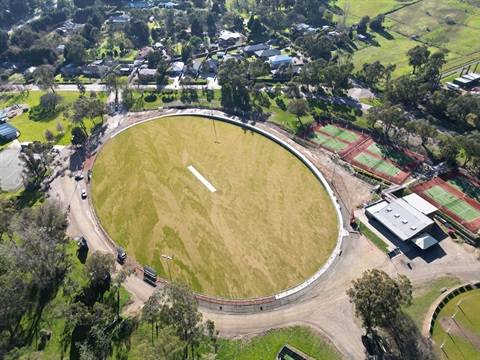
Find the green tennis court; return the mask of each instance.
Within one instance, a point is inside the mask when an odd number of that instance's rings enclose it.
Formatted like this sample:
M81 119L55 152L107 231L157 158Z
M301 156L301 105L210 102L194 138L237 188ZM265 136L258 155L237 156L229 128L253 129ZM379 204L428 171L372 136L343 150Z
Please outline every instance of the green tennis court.
M333 125L328 125L326 126L321 128L320 130L331 135L339 138L349 143L351 143L355 141L359 138L359 135L344 129L337 127Z
M382 145L374 142L371 146L366 149L366 150L383 157L385 157L398 164L402 166L408 165L413 159L413 158L402 152L386 145Z
M424 192L428 196L459 217L468 222L470 222L480 217L480 212L471 206L449 192L444 189L440 186L436 186Z
M369 169L373 169L377 171L381 172L390 177L395 177L400 173L401 169L392 164L388 163L388 162L363 152L356 157L352 160L364 165Z
M480 188L466 178L462 176L458 176L446 182L455 188L459 190L471 198L477 201L478 202L480 202Z
M344 148L348 146L348 144L330 137L326 135L316 132L313 133L309 135L309 140L310 140L327 148L332 150L333 151L340 151L344 149Z

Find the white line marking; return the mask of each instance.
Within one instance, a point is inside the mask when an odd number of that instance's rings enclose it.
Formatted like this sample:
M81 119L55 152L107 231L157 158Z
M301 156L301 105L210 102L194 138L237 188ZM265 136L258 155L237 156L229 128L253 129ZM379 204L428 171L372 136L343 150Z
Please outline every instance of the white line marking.
M188 168L197 179L201 181L211 192L216 192L216 190L201 174L192 166L188 166Z

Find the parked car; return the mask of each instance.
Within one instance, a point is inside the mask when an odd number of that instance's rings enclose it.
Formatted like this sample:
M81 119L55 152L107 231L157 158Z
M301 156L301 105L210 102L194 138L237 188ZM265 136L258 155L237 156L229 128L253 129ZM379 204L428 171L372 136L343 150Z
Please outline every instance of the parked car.
M86 199L87 197L87 193L85 189L82 189L81 194L82 199Z
M76 174L74 178L76 181L80 181L80 180L84 179L84 175L80 173L79 173L77 174Z
M118 261L122 263L125 259L126 259L127 255L124 249L120 247L118 248L117 249L117 257Z
M88 247L86 239L82 236L81 236L79 237L78 237L77 241L77 245L79 249L87 249Z

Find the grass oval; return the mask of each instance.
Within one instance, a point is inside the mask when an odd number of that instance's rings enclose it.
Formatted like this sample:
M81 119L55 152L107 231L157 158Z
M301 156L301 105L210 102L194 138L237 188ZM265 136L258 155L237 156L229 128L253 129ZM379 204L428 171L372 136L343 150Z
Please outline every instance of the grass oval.
M167 261L160 256L165 253L173 258L169 265L173 280L189 284L191 289L207 294L230 298L245 298L269 295L296 285L315 273L326 261L335 247L338 232L336 215L332 202L323 186L304 164L287 150L261 135L234 125L215 121L218 142L216 142L212 119L183 116L162 118L137 125L119 134L108 143L97 156L92 177L92 199L96 213L108 234L138 262L155 268L159 275L169 279ZM191 165L217 189L213 193L187 169Z

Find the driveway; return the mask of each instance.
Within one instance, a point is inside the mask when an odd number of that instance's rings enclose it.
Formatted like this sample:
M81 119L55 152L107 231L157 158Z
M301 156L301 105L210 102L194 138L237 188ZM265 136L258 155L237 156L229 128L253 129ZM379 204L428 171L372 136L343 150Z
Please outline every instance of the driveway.
M20 144L18 140L14 140L10 145L2 151L0 151L0 187L5 190L12 192L18 191L23 184L22 179L22 173L23 167L19 157L21 150Z

